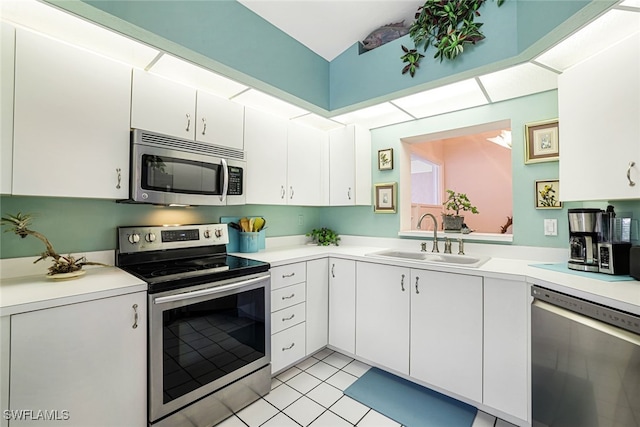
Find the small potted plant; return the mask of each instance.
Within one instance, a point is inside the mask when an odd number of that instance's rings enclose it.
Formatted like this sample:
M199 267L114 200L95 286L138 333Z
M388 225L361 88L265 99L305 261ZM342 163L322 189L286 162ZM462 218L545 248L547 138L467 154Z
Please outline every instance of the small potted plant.
M320 246L327 246L332 244L337 246L340 239L337 233L330 229L326 228L319 229L314 229L310 232L305 235L308 237L312 237L312 242L313 242Z
M479 212L476 207L472 205L468 197L465 193L459 193L449 189L447 189L447 198L443 203L443 205L447 211L456 213L443 213L443 222L445 231L455 231L460 232L464 222L464 216L460 215L461 211L467 211L477 215Z

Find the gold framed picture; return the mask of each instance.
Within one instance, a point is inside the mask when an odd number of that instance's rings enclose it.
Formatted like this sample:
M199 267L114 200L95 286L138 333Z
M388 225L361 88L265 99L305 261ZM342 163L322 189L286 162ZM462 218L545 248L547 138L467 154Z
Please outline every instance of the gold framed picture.
M374 185L374 212L379 213L396 213L397 183L393 182L391 183L380 183Z
M558 118L550 121L531 123L525 125L525 164L553 161L559 160L559 123Z
M378 150L378 170L393 170L393 148L387 148L389 149Z
M539 180L535 182L535 209L562 209L562 203L559 199L559 180Z

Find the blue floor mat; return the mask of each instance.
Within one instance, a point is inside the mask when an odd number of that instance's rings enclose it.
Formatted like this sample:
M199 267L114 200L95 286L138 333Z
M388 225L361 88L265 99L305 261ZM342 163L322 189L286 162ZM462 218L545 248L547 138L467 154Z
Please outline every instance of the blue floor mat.
M456 400L437 392L376 368L371 368L360 378L345 390L344 394L407 427L472 427L477 411L475 407Z

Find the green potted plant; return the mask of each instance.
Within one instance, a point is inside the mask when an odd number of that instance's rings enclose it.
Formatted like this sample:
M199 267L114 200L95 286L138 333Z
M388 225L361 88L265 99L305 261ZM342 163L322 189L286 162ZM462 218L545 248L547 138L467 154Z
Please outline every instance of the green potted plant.
M319 229L314 229L310 232L305 235L308 237L312 237L312 242L313 242L320 246L327 246L332 244L337 246L340 239L337 233L330 229L326 228Z
M455 214L451 213L443 213L443 222L445 231L461 231L464 220L464 216L460 215L460 212L468 211L475 215L479 213L478 209L472 205L468 197L465 193L459 193L449 189L447 189L447 199L442 203L446 211L455 212Z

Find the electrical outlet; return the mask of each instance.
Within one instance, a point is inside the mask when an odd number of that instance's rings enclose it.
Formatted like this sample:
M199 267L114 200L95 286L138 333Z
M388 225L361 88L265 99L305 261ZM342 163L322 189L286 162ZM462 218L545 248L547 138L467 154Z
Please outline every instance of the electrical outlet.
M298 224L299 226L303 226L304 224L304 219L302 214L298 215Z
M557 236L557 219L544 219L544 235L547 236Z

